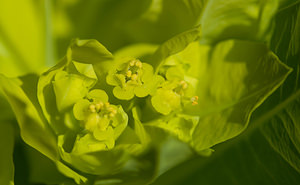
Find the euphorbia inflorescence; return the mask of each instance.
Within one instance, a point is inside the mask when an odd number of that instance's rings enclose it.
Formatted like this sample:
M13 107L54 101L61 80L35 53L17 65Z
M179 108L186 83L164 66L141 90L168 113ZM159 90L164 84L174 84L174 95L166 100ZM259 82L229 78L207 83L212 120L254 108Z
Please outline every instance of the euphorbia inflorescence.
M105 149L110 149L114 147L115 141L120 135L125 128L127 124L128 119L126 114L123 110L121 106L112 105L108 101L108 95L102 90L96 89L89 92L86 98L80 100L74 105L73 110L74 115L76 119L80 121L83 128L88 131L88 133L92 135L96 140L101 141L105 144Z
M139 60L134 58L124 58L117 60L115 65L109 72L106 78L107 84L114 86L113 92L114 96L118 98L118 99L127 100L131 99L135 96L140 97L144 97L150 94L152 94L155 87L162 79L159 75L154 75L153 71L153 67L147 63L143 63Z
M169 114L171 112L176 110L180 111L184 106L189 105L197 105L198 103L198 96L195 95L193 84L188 81L192 81L188 78L185 78L186 76L182 70L180 68L176 67L171 67L166 70L166 72L164 75L166 79L163 83L161 83L156 92L151 99L152 104L156 111L157 111L165 115Z

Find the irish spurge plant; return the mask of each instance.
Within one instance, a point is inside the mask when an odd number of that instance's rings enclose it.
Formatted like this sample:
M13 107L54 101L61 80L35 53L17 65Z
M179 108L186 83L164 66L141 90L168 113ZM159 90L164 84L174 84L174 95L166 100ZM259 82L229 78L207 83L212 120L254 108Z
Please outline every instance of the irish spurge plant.
M232 40L223 41L215 45L200 44L199 39L200 32L198 28L175 37L153 50L153 47L132 46L119 52L128 56L114 55L96 40L74 40L67 51L66 55L58 64L39 76L33 75L12 79L1 76L1 88L9 101L18 119L21 134L25 142L42 153L54 162L60 172L78 184L106 183L111 182L118 184L148 184L161 173L161 162L158 157L168 146L170 139L201 155L210 155L212 146L236 136L246 128L252 112L280 85L290 72L289 68L285 65L263 44L255 42Z

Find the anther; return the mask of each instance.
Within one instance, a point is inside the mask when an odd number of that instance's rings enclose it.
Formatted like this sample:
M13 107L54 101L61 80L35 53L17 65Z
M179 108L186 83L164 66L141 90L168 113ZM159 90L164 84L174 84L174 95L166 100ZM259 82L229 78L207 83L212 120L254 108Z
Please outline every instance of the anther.
M107 101L104 105L106 108L110 106L110 103L108 102Z
M130 70L126 72L126 76L130 78L132 75L132 70L131 72Z
M112 118L116 115L112 112L110 114L109 112L109 117Z
M138 77L138 75L137 74L133 74L131 77L132 82L133 81L136 81Z
M102 102L95 104L96 111L98 111L102 108L103 104Z
M116 109L112 109L111 111L113 114L117 114L117 110Z
M89 110L93 113L97 112L96 111L96 106L94 104L90 104L89 106Z
M195 96L191 98L192 104L193 105L197 105L198 103L198 101L199 97L197 96Z
M185 89L189 86L188 85L184 80L180 81L179 83L183 89Z
M137 61L133 60L131 61L130 61L129 65L132 66L134 66L136 62Z
M142 62L138 61L135 63L135 66L139 67L137 68L142 68Z

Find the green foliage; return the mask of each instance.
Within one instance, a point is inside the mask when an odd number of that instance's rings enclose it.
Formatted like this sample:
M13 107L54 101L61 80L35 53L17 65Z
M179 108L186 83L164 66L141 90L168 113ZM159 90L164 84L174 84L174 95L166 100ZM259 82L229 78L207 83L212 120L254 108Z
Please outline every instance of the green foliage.
M0 180L2 184L13 184L15 162L17 179L20 164L30 169L23 177L25 183L62 184L111 184L115 185L170 184L295 184L300 180L299 95L299 72L300 44L299 1L279 0L247 0L243 1L235 0L224 1L216 0L150 0L136 1L132 0L116 1L45 1L38 3L28 0L16 5L17 10L27 16L6 20L12 13L6 9L14 5L10 2L1 3L0 27L0 89L16 116L18 128L13 126L14 122L6 101L1 97L0 106L6 115L0 115L1 139ZM66 43L77 36L96 39L87 40L73 39L66 50ZM14 142L16 151L21 148L25 152L12 157ZM56 54L63 57L55 66ZM46 72L40 73L45 66L52 66ZM18 162L20 156L26 161ZM27 48L23 43L30 43ZM21 138L26 144L20 143Z
M258 41L264 41L270 38L270 34L272 23L272 19L277 9L278 4L278 0L273 1L263 0L264 1L256 0L247 0L243 1L235 0L229 0L224 3L222 0L210 0L207 4L200 21L203 31L203 37L202 42L209 43L216 43L216 42L228 39L244 39Z
M209 158L199 157L191 160L171 170L159 178L153 185L168 184L176 185L185 184L254 184L298 184L300 179L299 170L299 151L298 136L295 135L299 126L298 116L299 106L299 56L300 52L299 47L299 1L280 1L280 7L274 19L275 26L270 45L273 52L286 64L294 69L287 78L281 87L265 102L255 111L253 116L250 120L250 128L245 131L242 135L221 145L214 147L216 153ZM182 169L186 169L183 173Z

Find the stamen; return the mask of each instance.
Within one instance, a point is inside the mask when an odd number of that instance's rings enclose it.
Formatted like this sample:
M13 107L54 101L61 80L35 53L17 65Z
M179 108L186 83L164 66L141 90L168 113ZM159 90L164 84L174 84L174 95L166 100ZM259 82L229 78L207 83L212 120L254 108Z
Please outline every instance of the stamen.
M107 101L104 105L106 108L110 106L110 103L108 102Z
M199 97L197 96L195 96L191 98L192 104L193 105L198 105L198 101Z
M94 104L90 104L89 106L89 110L93 113L97 112L96 111L96 106Z
M138 75L137 74L133 74L131 77L132 82L133 81L136 81L138 79Z
M132 70L131 72L130 70L126 72L126 75L129 79L132 75Z
M135 63L135 67L136 66L141 69L142 67L142 62L138 61Z
M131 60L129 64L131 67L135 65L136 61L135 60L132 60L132 62Z
M103 104L104 103L100 102L96 104L95 103L95 107L97 112L103 107Z
M183 80L179 82L180 86L184 89L187 89L188 85L186 81Z
M117 110L115 109L114 108L111 112L114 114L117 114Z
M113 118L115 115L112 111L109 115L110 118Z

